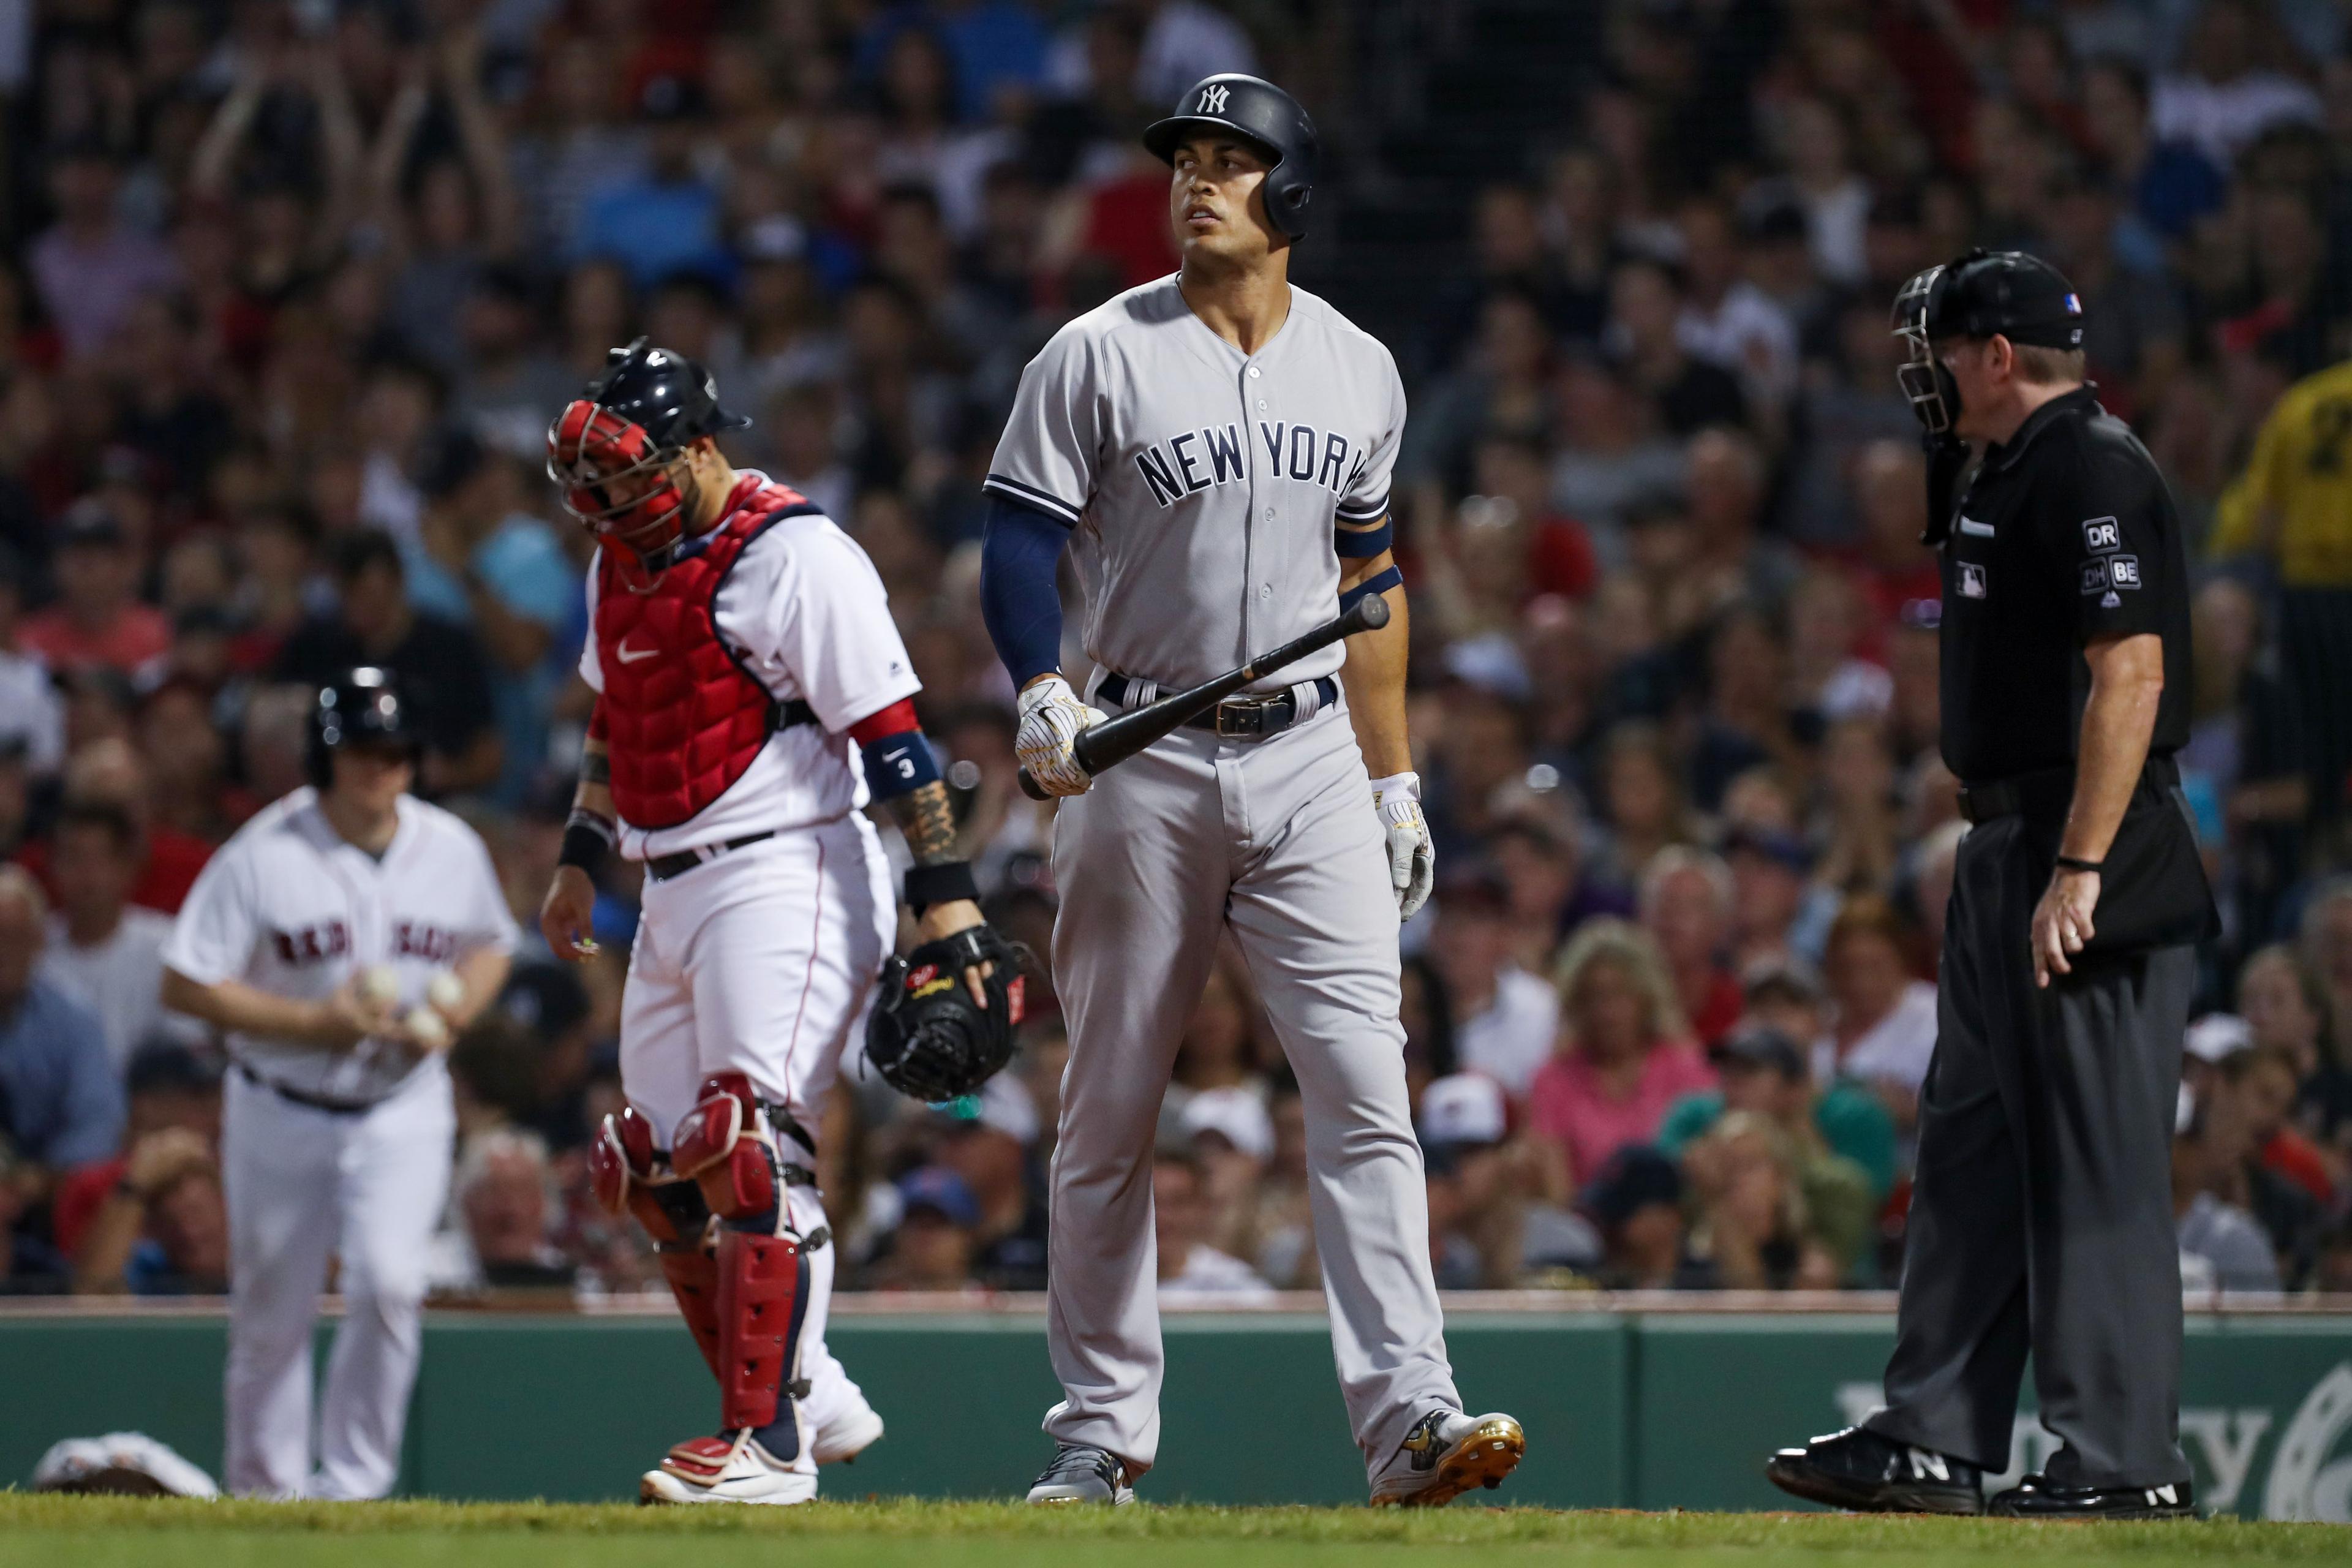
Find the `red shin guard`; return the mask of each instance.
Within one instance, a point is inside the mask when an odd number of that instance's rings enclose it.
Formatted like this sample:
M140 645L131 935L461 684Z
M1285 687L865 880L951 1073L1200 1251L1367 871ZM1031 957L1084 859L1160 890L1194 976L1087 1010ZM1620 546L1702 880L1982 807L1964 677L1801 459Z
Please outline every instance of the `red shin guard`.
M796 1238L721 1229L716 1255L719 1374L721 1389L721 1419L724 1428L764 1427L777 1417L780 1391L790 1370L786 1366L797 1296L800 1249Z

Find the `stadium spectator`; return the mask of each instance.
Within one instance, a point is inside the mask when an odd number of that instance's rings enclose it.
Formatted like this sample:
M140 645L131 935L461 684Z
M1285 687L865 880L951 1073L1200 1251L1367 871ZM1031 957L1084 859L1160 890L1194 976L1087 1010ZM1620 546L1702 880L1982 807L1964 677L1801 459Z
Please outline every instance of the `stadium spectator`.
M2294 1111L2297 1123L2335 1162L2337 1184L2344 1184L2352 1154L2352 1079L2333 1028L2328 995L2313 971L2291 945L2277 942L2250 954L2238 977L2238 1005L2252 1045L2284 1053L2294 1063L2298 1081Z
M1760 1113L1732 1110L1686 1148L1684 1163L1694 1200L1690 1243L1693 1253L1710 1261L1721 1288L1745 1289L1832 1289L1842 1282L1844 1271L1834 1247L1822 1234L1820 1218L1808 1208L1791 1142L1780 1128Z
M1525 1097L1537 1073L1552 1052L1559 1017L1559 1001L1550 984L1522 967L1513 952L1517 930L1510 885L1491 868L1475 867L1447 871L1436 896L1437 911L1429 949L1432 967L1443 985L1451 1017L1451 1051L1456 1067L1484 1073L1516 1096Z
M150 672L171 647L172 628L160 611L136 599L142 556L122 521L94 500L79 504L61 523L56 538L54 567L59 594L57 605L26 617L17 631L18 643L55 669L103 668L133 678Z
M1555 1052L1536 1073L1528 1092L1528 1115L1545 1196L1561 1203L1623 1147L1651 1142L1675 1099L1714 1084L1713 1075L1692 1040L1663 955L1648 934L1623 921L1603 918L1589 921L1565 947L1555 975L1563 1021Z
M120 1139L126 1114L121 1076L107 1051L102 1026L95 1014L39 973L49 902L31 876L16 866L0 866L0 1132L20 1157L57 1173L110 1156Z
M479 641L465 626L412 606L400 550L389 534L362 531L342 542L334 564L338 607L331 616L314 616L289 637L275 664L273 677L316 689L352 667L373 664L391 673L421 710L426 746L420 770L421 786L428 793L458 793L488 787L499 775L502 757L486 656Z
M1205 1238L1213 1219L1207 1173L1199 1156L1190 1147L1164 1146L1156 1153L1152 1169L1152 1198L1160 1303L1170 1305L1257 1301L1271 1297L1272 1288L1244 1261L1213 1247Z
M139 827L128 812L113 803L77 801L67 803L52 830L51 870L58 889L58 906L51 912L40 969L41 975L97 1015L112 1070L123 1071L136 1049L160 1029L181 1021L164 1013L161 1005L162 947L173 923L167 915L130 904L128 897L141 861Z
M568 1289L574 1281L577 1268L551 1241L554 1191L553 1173L544 1142L530 1131L499 1128L467 1139L459 1157L452 1190L462 1245L457 1272L435 1280L443 1289Z
M1833 1025L1813 1047L1813 1077L1825 1083L1843 1077L1861 1081L1879 1092L1906 1134L1916 1122L1917 1096L1934 1048L1937 1030L1936 986L1913 977L1912 935L1888 901L1874 894L1852 897L1831 928L1825 950L1825 981L1836 1008Z
M1710 852L1670 845L1648 861L1641 884L1642 922L1665 961L1694 1041L1709 1048L1724 1037L1738 1020L1742 1007L1738 981L1727 962L1732 931L1735 879L1721 858Z
M1604 1288L1617 1289L1712 1289L1720 1284L1712 1262L1696 1258L1688 1248L1683 1176L1674 1162L1655 1149L1637 1144L1622 1149L1603 1164L1585 1189L1580 1205L1603 1237L1604 1255L1595 1276Z
M82 1234L74 1259L75 1289L79 1294L223 1295L228 1287L229 1238L216 1148L194 1130L172 1125L143 1135L132 1146L121 1172Z
M900 1215L887 1253L870 1274L870 1288L881 1290L960 1291L971 1289L975 1232L980 1220L978 1204L967 1184L953 1172L939 1166L926 1166L910 1173L897 1184Z

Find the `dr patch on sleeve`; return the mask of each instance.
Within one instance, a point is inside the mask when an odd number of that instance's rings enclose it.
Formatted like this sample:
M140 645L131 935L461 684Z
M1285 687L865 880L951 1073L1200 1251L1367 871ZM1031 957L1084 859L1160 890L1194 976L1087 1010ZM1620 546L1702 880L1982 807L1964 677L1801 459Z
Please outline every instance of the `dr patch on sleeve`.
M2085 550L2094 554L2109 552L2121 549L2120 524L2114 515L2084 521L2083 525Z

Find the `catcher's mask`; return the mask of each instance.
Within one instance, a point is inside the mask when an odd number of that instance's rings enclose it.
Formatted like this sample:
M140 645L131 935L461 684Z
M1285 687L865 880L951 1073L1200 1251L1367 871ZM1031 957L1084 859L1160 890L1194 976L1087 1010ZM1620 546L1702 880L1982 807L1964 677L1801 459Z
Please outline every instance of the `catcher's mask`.
M1912 277L1899 292L1894 307L1891 326L1893 332L1904 342L1906 356L1896 371L1899 385L1926 433L1931 437L1948 435L1959 407L1960 396L1956 380L1936 355L1929 335L1930 310L1937 284L1948 268L1941 263Z
M751 423L718 405L715 380L694 361L640 340L611 352L606 370L556 417L548 432L547 474L559 486L565 509L604 544L621 546L625 580L641 592L675 559L683 537L694 484L678 464L694 440Z
M1976 249L1953 261L1927 269L1912 278L1897 295L1890 327L1907 347L1906 360L1897 370L1898 382L1928 437L1948 435L1961 407L1957 380L1934 352L1935 341L2006 336L2012 343L2071 351L2082 348L2086 313L2079 296L2057 268L2025 252Z

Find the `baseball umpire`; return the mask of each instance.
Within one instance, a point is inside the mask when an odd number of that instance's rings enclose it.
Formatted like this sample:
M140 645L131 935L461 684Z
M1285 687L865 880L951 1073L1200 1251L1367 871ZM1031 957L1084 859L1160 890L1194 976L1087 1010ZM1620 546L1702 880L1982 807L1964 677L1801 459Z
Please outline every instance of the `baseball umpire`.
M1343 1391L1375 1502L1432 1504L1500 1480L1519 1463L1525 1436L1508 1415L1465 1415L1450 1373L1428 1250L1425 1185L1403 1069L1397 923L1428 895L1432 857L1404 727L1407 629L1401 575L1391 561L1388 489L1406 409L1394 362L1382 345L1286 279L1291 247L1306 233L1318 158L1314 125L1287 92L1250 75L1217 75L1196 84L1143 140L1171 169L1170 220L1183 256L1181 272L1126 292L1066 326L1028 366L991 468L982 592L992 638L1020 690L1016 750L1034 778L1063 800L1054 824L1055 972L1072 1040L1051 1177L1049 1351L1066 1395L1044 1423L1059 1449L1028 1496L1033 1502L1122 1501L1156 1457L1163 1356L1154 1290L1150 1167L1154 1130L1179 1042L1225 930L1243 951L1301 1087L1307 1115L1312 1206ZM1310 631L1363 595L1391 605L1385 626L1310 657L1095 779L1075 759L1081 730ZM1084 700L1061 674L1056 564L1067 547L1085 587L1085 647L1095 670Z
M2182 1309L2168 1163L2195 945L2218 927L2173 755L2189 735L2189 595L2180 525L2154 461L2083 380L2083 306L2062 275L2029 255L1978 251L1913 278L1897 299L1894 325L1911 354L1899 374L1931 447L1930 535L1942 558L1941 752L1960 780L1969 831L1959 850L1941 962L1938 1042L1921 1096L1917 1173L1885 1408L1857 1427L1775 1455L1768 1472L1784 1490L1842 1508L2056 1518L2177 1518L2191 1512L2189 1470L2177 1439ZM1987 1500L1982 1477L2006 1468L2020 1384L2030 1351L2044 1424L2062 1444L2042 1472ZM1972 447L1981 455L1956 509L1949 498Z

